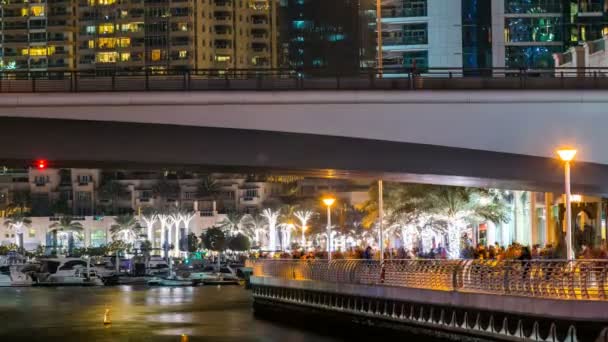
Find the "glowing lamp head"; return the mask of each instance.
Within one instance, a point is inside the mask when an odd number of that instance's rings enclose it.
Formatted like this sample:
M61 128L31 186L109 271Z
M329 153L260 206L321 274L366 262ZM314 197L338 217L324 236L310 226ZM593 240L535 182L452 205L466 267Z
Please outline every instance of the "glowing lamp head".
M335 202L335 198L325 198L322 200L323 202L326 206L330 206L334 204Z
M568 162L572 161L577 153L577 150L573 149L565 148L566 149L561 149L557 151L557 153L562 161Z
M36 166L38 170L45 170L47 167L48 164L47 161L48 160L42 159L36 161Z

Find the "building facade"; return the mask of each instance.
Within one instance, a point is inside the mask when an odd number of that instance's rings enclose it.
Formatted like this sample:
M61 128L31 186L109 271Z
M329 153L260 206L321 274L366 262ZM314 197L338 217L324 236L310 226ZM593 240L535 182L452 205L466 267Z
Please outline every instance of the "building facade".
M552 54L562 52L573 46L589 41L596 40L608 33L608 10L606 1L602 0L497 0L492 0L493 40L493 62L495 67L507 67L511 68L526 67L548 68L554 66Z
M452 68L517 68L521 67L544 68L554 67L552 54L562 52L571 47L600 38L608 33L608 2L601 0L471 0L452 1L431 0L383 0L382 5L383 67Z
M277 67L278 23L276 0L38 0L30 2L11 0L0 3L0 70L50 71L55 70L148 70L233 68L266 68Z
M310 73L316 70L337 73L351 73L360 67L361 32L360 15L360 0L327 1L323 0L283 0L280 7L281 31L283 37L281 51L281 65L296 69L306 70Z

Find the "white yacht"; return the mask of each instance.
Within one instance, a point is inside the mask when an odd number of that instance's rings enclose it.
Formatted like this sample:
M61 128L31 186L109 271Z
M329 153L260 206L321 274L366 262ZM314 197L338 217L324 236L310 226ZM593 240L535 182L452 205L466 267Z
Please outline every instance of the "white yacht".
M210 285L231 284L239 284L239 279L235 271L231 267L227 266L222 266L218 269L213 266L206 266L202 271L198 272L189 272L188 278L194 281L202 282L202 284Z
M38 285L55 286L67 286L71 285L90 286L95 286L104 285L102 279L88 261L78 258L51 258L41 260L41 268L36 279Z
M0 267L0 287L11 287L32 286L33 282L32 278L27 274L22 272L22 266L18 265L5 265Z

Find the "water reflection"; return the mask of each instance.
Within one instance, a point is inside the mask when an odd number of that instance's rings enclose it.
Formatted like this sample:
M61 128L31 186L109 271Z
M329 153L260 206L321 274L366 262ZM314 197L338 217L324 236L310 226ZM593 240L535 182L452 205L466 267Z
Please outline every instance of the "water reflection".
M0 341L114 341L180 341L182 333L187 335L191 341L331 341L314 334L254 319L251 310L250 292L238 287L154 288L120 286L95 288L0 288ZM103 325L105 309L110 309L111 324Z

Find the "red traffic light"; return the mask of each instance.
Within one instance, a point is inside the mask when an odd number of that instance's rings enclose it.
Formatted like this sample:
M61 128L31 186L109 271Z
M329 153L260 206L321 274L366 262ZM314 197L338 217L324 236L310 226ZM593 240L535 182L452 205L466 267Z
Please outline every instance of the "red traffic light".
M36 161L36 165L37 169L42 170L46 169L48 164L47 161L48 160L42 159Z

